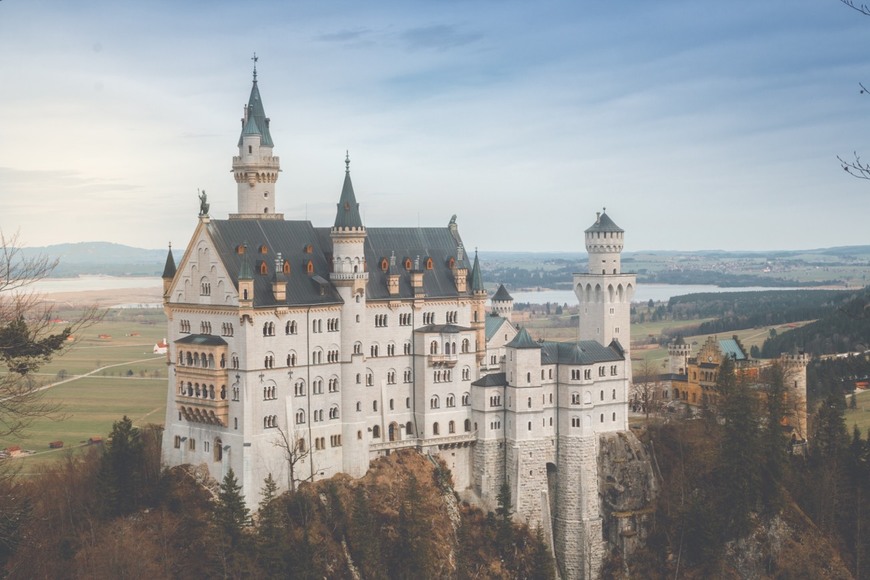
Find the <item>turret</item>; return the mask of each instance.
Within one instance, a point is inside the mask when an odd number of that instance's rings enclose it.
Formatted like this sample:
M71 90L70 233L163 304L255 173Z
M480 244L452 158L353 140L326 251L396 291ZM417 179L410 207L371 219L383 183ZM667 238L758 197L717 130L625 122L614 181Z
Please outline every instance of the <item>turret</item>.
M485 304L487 297L487 293L482 280L482 276L478 253L475 250L475 256L472 269L470 282L472 298L472 322L471 326L475 329L477 347L476 352L477 364L479 365L484 358L486 349L485 330Z
M794 352L781 354L780 362L783 366L787 390L786 403L787 409L790 415L789 424L794 428L795 440L800 441L808 439L807 422L807 369L810 359L806 353L795 350Z
M670 374L679 375L687 375L688 359L691 353L691 347L680 335L675 340L668 345L669 365L669 370Z
M170 242L162 276L163 282L163 291L164 303L168 298L169 290L176 273L176 266L172 252L172 247Z
M513 299L502 283L498 289L491 299L492 312L509 320L511 320L513 304Z
M270 131L270 120L265 113L258 86L255 55L253 82L248 102L244 108L241 122L242 130L238 141L239 155L233 158L232 169L237 186L238 213L229 215L230 219L283 219L283 214L275 214L275 186L280 170L279 158L272 155L273 143Z
M588 274L621 274L621 262L620 258L624 243L624 231L615 224L604 211L596 213L596 222L585 231L585 244L588 255Z

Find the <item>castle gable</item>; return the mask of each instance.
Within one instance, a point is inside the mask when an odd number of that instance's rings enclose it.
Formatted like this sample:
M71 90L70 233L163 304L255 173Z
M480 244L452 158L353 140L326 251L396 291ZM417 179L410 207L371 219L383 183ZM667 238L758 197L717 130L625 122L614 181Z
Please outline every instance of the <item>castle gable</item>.
M236 288L223 265L207 228L203 221L195 232L176 271L168 294L170 302L175 303L224 306L234 306L238 304ZM168 275L167 268L163 275Z

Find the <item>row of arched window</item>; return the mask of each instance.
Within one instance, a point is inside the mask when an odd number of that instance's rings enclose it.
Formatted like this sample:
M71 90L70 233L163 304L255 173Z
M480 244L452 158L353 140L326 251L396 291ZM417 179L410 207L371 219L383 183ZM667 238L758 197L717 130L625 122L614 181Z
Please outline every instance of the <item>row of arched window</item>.
M180 381L178 388L178 394L184 396L193 397L211 400L226 400L226 386L222 385L217 391L213 384L204 384Z
M301 409L296 411L295 416L295 424L302 425L306 423L306 414L304 410ZM313 422L320 422L324 421L324 409L318 409L311 412L311 417ZM329 420L339 419L340 415L338 404L330 407L327 415Z
M216 368L215 365L215 358L213 353L198 352L194 351L178 350L177 355L177 363L182 366L212 369ZM226 355L221 353L219 361L219 368L226 368Z
M452 393L445 396L445 407L452 408L456 406L455 397ZM440 397L437 395L433 395L430 399L430 409L436 409L440 408ZM461 406L470 406L470 393L463 393L461 399Z

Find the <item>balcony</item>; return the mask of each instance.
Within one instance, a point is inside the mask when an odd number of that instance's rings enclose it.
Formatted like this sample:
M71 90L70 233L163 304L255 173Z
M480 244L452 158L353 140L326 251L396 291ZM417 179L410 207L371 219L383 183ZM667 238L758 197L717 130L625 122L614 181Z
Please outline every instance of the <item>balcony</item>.
M452 368L458 363L458 355L454 354L430 354L428 357L428 365L431 367L441 367Z
M176 406L183 419L190 422L227 427L229 401L225 399L214 399L183 395L176 395Z

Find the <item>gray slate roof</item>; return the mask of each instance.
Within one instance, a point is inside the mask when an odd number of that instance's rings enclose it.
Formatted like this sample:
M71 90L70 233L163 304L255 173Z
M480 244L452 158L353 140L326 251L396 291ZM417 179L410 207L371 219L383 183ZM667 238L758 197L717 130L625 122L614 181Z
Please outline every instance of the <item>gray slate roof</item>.
M254 282L254 306L275 305L271 284L277 252L290 263L290 273L287 277L287 305L300 305L341 304L341 298L329 281L332 255L331 228L315 228L309 221L236 219L232 220L210 220L206 226L218 253L233 283L237 286L242 264L246 261ZM413 297L410 281L411 272L404 267L405 259L410 259L412 266L418 255L423 273L423 289L427 298L446 298L459 296L449 261L457 253L457 243L447 227L434 228L367 228L364 250L369 276L366 292L367 300L385 300L398 298L389 294L387 283L388 272L381 270L381 260L388 259L395 251L399 278L399 299ZM248 247L245 256L238 256L238 247L246 243ZM268 275L260 275L259 262L265 262ZM426 258L432 258L432 270L425 268ZM313 267L313 273L306 272L309 260ZM266 246L266 254L259 253L262 246ZM311 254L305 250L311 246Z
M273 147L273 143L269 128L270 121L266 116L260 95L256 78L254 78L248 104L248 122L243 126L242 133L239 139L238 146L241 146L245 135L258 134L261 136L261 146Z
M471 288L473 292L479 292L486 291L482 280L482 276L480 268L479 260L477 251L475 251L475 257L472 270L471 277Z
M340 199L337 205L337 210L334 228L362 228L363 225L359 210L359 205L356 200L349 171L349 160L347 160L348 168L346 172Z
M585 232L624 232L624 230L617 226L605 212L602 212L594 224L588 228Z
M606 347L595 341L580 341L576 343L552 342L546 341L540 344L542 349L541 358L542 364L556 364L585 365L606 362L615 362L624 360L624 355L613 345Z
M506 289L502 283L500 285L496 292L491 299L492 302L499 301L513 301L513 299Z
M521 349L534 348L541 348L541 343L535 342L528 332L525 328L520 328L518 333L506 346L509 348Z
M227 344L225 340L219 336L196 334L191 334L175 341L175 344L185 344L201 346L221 346Z
M171 280L175 276L176 272L176 266L170 245L165 263L163 274L162 273L162 278Z
M472 330L471 328L450 324L432 324L415 329L415 332L428 333L455 334L464 331Z
M502 372L497 373L492 373L482 377L476 381L472 382L472 386L486 387L499 386L504 386L507 384L506 379L506 373Z

